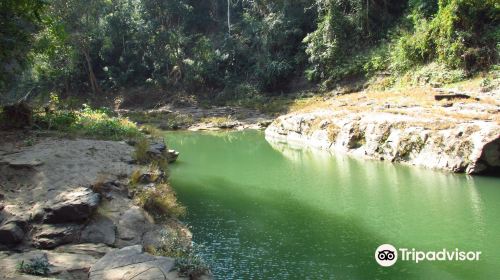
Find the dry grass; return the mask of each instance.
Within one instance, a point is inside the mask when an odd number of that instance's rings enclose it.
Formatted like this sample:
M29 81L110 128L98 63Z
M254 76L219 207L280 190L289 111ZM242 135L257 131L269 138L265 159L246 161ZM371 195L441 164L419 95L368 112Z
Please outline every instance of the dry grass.
M430 87L415 87L409 88L396 89L383 91L372 90L327 98L323 97L318 97L296 100L290 107L290 111L296 111L305 113L320 110L332 110L340 112L344 111L347 113L370 112L375 111L411 116L416 118L447 119L451 121L486 120L499 122L500 117L498 113L494 112L486 113L481 112L471 113L461 113L457 108L445 108L446 105L456 103L456 101L450 100L435 101L434 96L437 92ZM474 103L500 106L500 102L494 98L481 98L481 100L469 99L461 99L459 103Z
M485 80L488 80L490 84L497 85L499 81L499 71L492 71L490 72L477 74L475 77L462 81L445 85L444 88L450 88L457 89L461 91L465 91L474 92L480 91L485 85Z
M328 137L328 141L329 139L330 143L333 143L336 139L337 137L340 132L340 127L334 124L329 124L327 128Z
M106 182L108 182L110 177L104 174L99 174L97 177L96 181L92 184L90 188L91 188L93 192L101 194L105 193L107 191L106 188Z
M134 187L141 183L144 179L143 177L146 173L148 177L146 181L155 182L163 182L169 176L166 176L167 168L166 166L162 166L158 161L154 161L145 167L138 168L133 171L129 178L129 184Z
M159 138L163 137L164 133L159 129L151 125L143 125L140 127L140 131L148 135L150 135L154 137Z
M129 185L133 188L135 188L140 181L140 178L142 174L142 169L140 168L141 169L137 169L132 172L129 178Z
M143 189L136 194L135 199L138 205L144 208L144 209L158 218L167 217L179 217L184 216L186 212L186 208L178 203L176 195L173 189L166 183L162 183L155 186L155 187Z
M135 145L135 149L133 155L133 159L142 164L149 162L150 158L148 152L150 148L150 142L145 138L139 138L136 143Z
M289 106L288 111L289 112L306 110L307 109L313 108L317 106L326 105L326 103L325 103L328 99L321 97L315 96L317 97L303 98L294 100Z

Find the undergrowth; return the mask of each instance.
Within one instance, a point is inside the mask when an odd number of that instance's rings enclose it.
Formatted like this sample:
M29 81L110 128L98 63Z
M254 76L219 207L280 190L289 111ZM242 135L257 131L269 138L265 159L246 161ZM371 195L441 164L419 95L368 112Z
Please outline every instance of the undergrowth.
M114 117L108 109L93 109L85 104L81 110L71 110L57 109L53 110L43 109L38 109L34 111L34 127L37 129L43 129L63 132L77 136L86 136L100 139L119 140L130 138L135 138L141 136L141 132L135 123L126 118Z
M49 271L49 267L50 265L47 260L48 259L41 257L37 257L39 258L34 258L26 262L23 260L18 263L16 268L18 272L34 275L40 276L44 276L48 275Z

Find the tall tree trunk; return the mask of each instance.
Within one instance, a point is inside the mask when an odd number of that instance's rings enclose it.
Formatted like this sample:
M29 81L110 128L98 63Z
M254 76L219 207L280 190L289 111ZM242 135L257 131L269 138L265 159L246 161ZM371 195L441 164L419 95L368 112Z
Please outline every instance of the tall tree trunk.
M369 17L369 0L366 0L366 29L369 36L370 34Z
M227 17L228 31L229 36L231 33L230 15L230 1L232 0L227 0Z
M82 47L82 51L84 55L86 61L89 74L89 80L91 87L92 91L94 95L102 93L97 82L97 80L94 73L91 61L90 56L87 50L83 48Z

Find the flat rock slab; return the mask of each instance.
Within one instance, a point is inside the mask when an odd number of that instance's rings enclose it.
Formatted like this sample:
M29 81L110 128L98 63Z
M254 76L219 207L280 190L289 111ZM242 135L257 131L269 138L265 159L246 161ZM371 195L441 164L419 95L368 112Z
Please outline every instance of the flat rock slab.
M165 257L157 257L144 252L141 245L137 245L133 246L125 247L119 250L113 251L107 254L93 265L90 270L89 279L94 280L108 280L149 279L178 279L175 273L171 272L174 266L174 259Z
M87 279L88 272L90 268L99 258L87 254L69 253L41 250L35 250L28 252L9 254L0 257L0 270L2 271L0 279L83 279ZM47 260L49 271L47 277L34 276L17 272L16 269L17 264L23 261L28 264L34 258Z
M88 255L92 256L96 258L101 258L106 254L116 249L109 247L104 244L84 243L79 244L73 244L63 245L56 248L53 252L62 253L79 254Z
M1 163L5 163L14 168L30 168L42 165L43 163L43 161L39 159L13 159L9 161L4 161L0 162Z
M124 142L81 139L76 140L49 138L40 138L33 146L11 147L0 143L0 149L5 148L4 152L0 151L0 192L4 196L1 202L8 211L8 205L16 205L20 213L26 213L29 220L29 213L37 221L42 221L45 217L49 223L65 223L85 220L89 211L94 203L96 195L80 188L80 186L90 186L101 180L111 181L127 177L137 166L129 163L132 159L133 148ZM46 217L44 208L52 209Z

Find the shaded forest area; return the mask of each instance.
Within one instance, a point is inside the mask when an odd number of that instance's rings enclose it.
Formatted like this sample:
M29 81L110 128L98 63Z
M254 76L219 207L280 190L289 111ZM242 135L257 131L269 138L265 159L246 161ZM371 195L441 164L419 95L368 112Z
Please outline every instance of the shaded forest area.
M428 70L459 74L448 79L463 79L481 71L497 68L500 48L500 4L494 0L224 0L2 0L0 6L0 103L7 103L26 95L47 95L54 93L64 96L79 95L99 96L114 91L137 87L145 87L193 95L207 99L238 99L261 95L272 96L312 86L327 90L340 81L356 78L368 78L378 73L385 73L397 77L430 64L439 65Z

